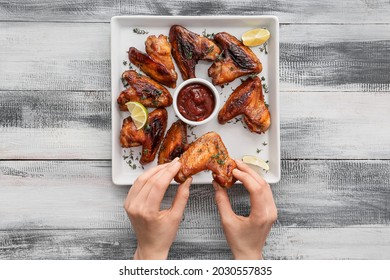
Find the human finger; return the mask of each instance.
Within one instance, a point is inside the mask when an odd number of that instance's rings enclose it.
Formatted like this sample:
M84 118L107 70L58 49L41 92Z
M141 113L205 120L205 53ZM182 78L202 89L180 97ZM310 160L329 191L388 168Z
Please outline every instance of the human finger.
M229 198L226 189L222 188L216 181L213 181L212 184L215 190L215 199L216 203L221 219L223 223L226 221L230 220L236 216L231 206Z
M175 175L177 174L181 167L181 163L177 160L160 171L154 176L150 178L145 186L144 190L142 190L142 196L143 200L150 209L159 210L161 202L162 201L166 191L167 190ZM146 196L143 195L146 194Z
M252 176L248 176L248 173L245 172L238 169L234 169L233 172L234 177L241 181L246 189L248 190L250 197L251 211L251 215L261 215L264 209L264 208L266 201L264 194L264 190L261 186Z
M179 186L173 202L172 204L171 211L181 217L183 216L187 202L188 202L189 196L190 191L189 191L191 183L192 183L192 177L188 178L187 179L187 180Z
M260 184L268 184L261 176L246 164L242 161L238 159L235 159L235 161L239 170L243 171L249 174Z
M167 164L158 165L146 171L137 178L134 183L130 189L128 194L134 196L136 196L146 183L148 179L157 173L161 170L165 168L169 163L165 163Z

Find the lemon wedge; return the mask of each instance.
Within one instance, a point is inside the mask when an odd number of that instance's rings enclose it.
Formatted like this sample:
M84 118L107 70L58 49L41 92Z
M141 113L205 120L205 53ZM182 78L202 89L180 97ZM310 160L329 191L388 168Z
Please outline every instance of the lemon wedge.
M269 170L269 164L268 166L267 162L260 158L255 156L245 155L247 156L243 156L242 161L245 163L257 166L267 171Z
M258 28L260 29L253 29L246 32L242 35L242 41L245 46L247 46L251 47L260 45L265 43L270 37L270 32L266 29L262 29Z
M147 110L141 103L137 102L127 102L125 105L127 106L128 110L130 113L130 115L137 129L138 130L142 128L146 125L148 118L148 112Z

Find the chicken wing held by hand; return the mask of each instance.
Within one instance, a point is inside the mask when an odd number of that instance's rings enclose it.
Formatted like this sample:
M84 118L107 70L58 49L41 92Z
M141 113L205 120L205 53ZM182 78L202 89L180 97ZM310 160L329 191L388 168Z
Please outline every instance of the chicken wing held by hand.
M138 146L142 146L142 155L140 161L141 164L145 164L153 161L154 160L161 142L163 139L167 124L168 114L165 108L158 108L151 112L148 117L148 121L144 128L138 130L130 117L124 119L120 135L120 141L121 145L125 148Z
M163 164L171 161L177 157L180 157L187 148L188 147L187 142L187 125L183 122L181 120L177 120L170 128L167 133L161 145L160 150L158 157L158 164Z
M146 107L169 107L172 103L172 97L169 91L164 87L158 83L147 76L140 74L133 70L129 70L122 73L122 78L128 83L130 87L122 91L119 96L117 100L120 110L127 111L127 107L125 104L130 101L134 101L138 102L142 104Z
M232 172L237 166L233 159L230 158L227 150L220 136L215 132L209 132L204 135L189 145L188 149L180 156L181 168L175 178L176 181L180 183L184 182L187 178L203 170L211 170L214 180L224 187L229 188L233 185L236 180L233 176Z
M221 85L232 81L241 76L260 73L262 70L262 65L260 61L250 48L244 45L235 37L225 32L221 32L214 35L214 40L221 45L223 59L217 59L211 66L208 71L208 75L212 78L212 83L215 85Z
M262 85L259 76L254 78L249 78L235 89L219 112L218 117L219 124L224 124L235 117L242 114L244 115L244 121L247 125L250 131L258 133L263 133L269 128L271 121L271 117L267 107L264 102L264 97L262 91Z
M183 81L191 78L195 78L195 67L199 60L205 60L212 61L216 59L221 52L220 48L211 40L206 37L201 36L195 33L188 30L182 26L178 25L174 25L170 28L169 37L170 41L172 45L172 54L177 64L182 75Z
M146 54L140 51L133 47L130 48L128 54L130 62L137 66L145 73L155 80L162 84L172 88L176 87L177 76L171 56L171 45L168 41L167 36L161 35L157 37L153 35L148 37L145 43L146 50Z

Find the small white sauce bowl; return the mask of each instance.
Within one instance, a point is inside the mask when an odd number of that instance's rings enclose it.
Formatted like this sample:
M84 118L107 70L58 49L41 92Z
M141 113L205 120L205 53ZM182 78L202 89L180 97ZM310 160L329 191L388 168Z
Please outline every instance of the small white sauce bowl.
M187 80L186 80L179 85L176 89L173 96L173 106L175 113L178 117L180 119L184 122L190 125L195 126L201 125L206 123L213 119L218 113L220 106L220 97L218 92L216 88L213 84L206 80L201 78L192 78ZM201 121L193 121L186 118L179 112L177 104L177 100L179 93L183 87L184 87L190 84L200 84L204 85L209 88L212 92L214 96L215 104L214 109L209 117Z

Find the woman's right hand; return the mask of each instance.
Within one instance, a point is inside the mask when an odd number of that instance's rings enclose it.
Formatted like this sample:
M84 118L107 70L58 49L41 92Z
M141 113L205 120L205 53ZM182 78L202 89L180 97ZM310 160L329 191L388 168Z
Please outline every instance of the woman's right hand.
M216 203L219 211L224 232L228 243L235 259L262 259L262 251L267 237L273 224L277 218L277 211L269 184L258 174L243 162L236 159L237 168L233 170L234 177L241 181L249 193L251 206L250 215L247 217L236 215L233 211L227 193L226 189L222 188L217 182L213 181L213 185L216 191L215 196Z

